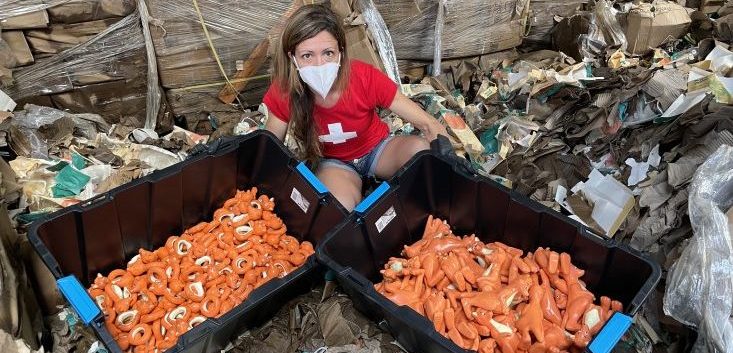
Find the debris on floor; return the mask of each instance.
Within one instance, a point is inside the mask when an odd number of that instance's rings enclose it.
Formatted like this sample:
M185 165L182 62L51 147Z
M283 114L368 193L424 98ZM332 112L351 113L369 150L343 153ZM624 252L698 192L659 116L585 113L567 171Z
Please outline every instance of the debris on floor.
M646 253L662 265L665 279L649 298L618 350L633 352L689 350L696 339L692 320L674 312L667 284L676 282L698 241L691 211L695 174L718 149L733 145L733 4L700 0L635 2L600 0L522 1L364 1L331 1L332 7L347 25L353 57L374 63L402 80L401 90L447 127L456 154L467 159L478 173L573 218L598 234ZM52 211L87 200L144 175L185 160L198 145L228 135L241 135L262 127L268 114L264 106L254 110L268 84L267 52L272 30L297 1L251 2L221 16L219 1L201 0L199 15L185 0L101 0L64 1L30 0L0 5L0 149L3 198L9 225L18 229L17 237L3 240L1 251L11 260L3 265L2 297L18 283L42 299L0 303L21 311L10 325L0 315L2 347L12 347L20 336L34 353L39 339L28 334L40 326L37 305L54 310L54 290L40 284L39 260L10 256L19 252L30 258L24 233L31 222ZM231 351L369 352L398 351L393 339L355 312L349 299L338 293L320 304L318 291L290 302L269 324L243 335ZM53 352L105 352L92 336L79 336L82 326L53 314L45 321L53 336ZM393 135L417 135L419 130L386 109L380 113ZM239 101L229 105L220 101L228 78L241 81ZM262 64L244 74L244 63L255 57ZM288 133L284 143L298 156L299 148ZM208 27L217 34L207 41L202 29ZM720 339L710 338L718 349Z
M389 334L379 329L374 322L370 321L354 308L350 299L338 290L322 301L322 288L317 288L309 293L293 300L281 309L274 318L255 330L243 333L226 352L235 353L274 353L278 352L321 353L355 352L362 353L396 353L402 351Z

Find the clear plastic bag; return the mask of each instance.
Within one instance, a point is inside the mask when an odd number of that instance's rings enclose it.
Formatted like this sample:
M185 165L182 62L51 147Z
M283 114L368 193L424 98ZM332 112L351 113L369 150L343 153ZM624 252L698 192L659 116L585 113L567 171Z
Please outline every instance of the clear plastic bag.
M376 8L372 0L361 0L360 3L362 15L373 38L377 47L381 59L387 74L394 82L400 83L400 77L398 69L396 53L392 38L385 22L380 13Z
M664 313L679 321L698 329L698 340L693 348L693 352L733 352L733 326L730 319L733 306L733 248L729 225L726 213L733 204L733 146L723 145L698 168L690 187L688 207L694 234L681 256L671 268L667 278L664 300Z
M53 145L60 141L49 141L48 136L39 131L40 128L52 124L58 120L64 118L70 119L74 126L74 135L90 139L96 138L98 132L106 132L111 127L98 114L72 114L59 110L50 107L28 104L24 106L24 110L16 112L10 123L22 136L23 142L22 149L15 152L25 157L46 159L50 159L49 150Z
M595 12L597 26L602 32L606 43L611 47L619 47L622 51L626 49L627 43L623 29L619 23L616 16L617 10L613 8L613 4L606 0L601 0L595 3Z
M438 77L441 73L442 49L442 39L444 23L445 9L445 0L439 0L438 11L435 24L434 43L433 76Z

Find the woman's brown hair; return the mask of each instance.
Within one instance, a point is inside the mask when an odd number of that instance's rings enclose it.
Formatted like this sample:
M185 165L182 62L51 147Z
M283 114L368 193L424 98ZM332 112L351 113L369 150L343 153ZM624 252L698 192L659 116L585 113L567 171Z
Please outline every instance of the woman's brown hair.
M314 94L300 78L295 65L292 59L296 46L305 40L312 38L323 31L330 33L337 41L340 52L340 65L337 79L334 83L334 88L344 94L347 86L350 68L346 45L345 32L336 15L331 9L323 5L305 5L294 12L284 27L279 46L275 54L273 73L273 82L279 85L280 91L289 96L290 120L293 136L303 150L306 161L314 165L322 155L317 128L313 115L315 100Z

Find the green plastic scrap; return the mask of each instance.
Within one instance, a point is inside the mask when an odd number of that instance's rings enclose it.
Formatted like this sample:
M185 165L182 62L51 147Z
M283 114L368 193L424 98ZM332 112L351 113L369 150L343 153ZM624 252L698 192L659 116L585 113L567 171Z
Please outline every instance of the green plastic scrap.
M60 198L74 196L80 193L91 178L85 174L75 169L75 168L67 164L57 175L55 179L56 183L52 188L53 198Z
M29 224L39 219L50 213L46 211L39 211L37 212L32 212L23 214L19 214L17 217L18 222L22 224Z
M546 103L549 98L559 92L562 88L566 86L565 84L561 83L560 84L556 84L545 90L537 96L537 99L542 103Z
M69 165L69 163L68 162L61 160L63 161L59 161L57 164L47 167L46 169L53 172L57 172L61 170L65 167Z
M84 158L84 157L79 154L74 152L73 154L72 152L72 165L78 170L80 170L86 167L86 162Z
M67 307L65 307L57 314L60 321L65 323L69 329L69 333L72 338L74 334L76 329L77 322L79 324L79 319L74 312L74 311Z
M665 124L670 122L676 119L676 117L663 117L659 116L659 117L653 119L653 123L656 124Z
M618 104L618 115L621 121L624 122L627 120L628 116L628 109L629 101L624 101L624 102Z
M500 124L496 123L487 130L482 133L480 137L480 141L485 149L484 154L490 154L498 152L498 142L496 138L499 129L499 125Z

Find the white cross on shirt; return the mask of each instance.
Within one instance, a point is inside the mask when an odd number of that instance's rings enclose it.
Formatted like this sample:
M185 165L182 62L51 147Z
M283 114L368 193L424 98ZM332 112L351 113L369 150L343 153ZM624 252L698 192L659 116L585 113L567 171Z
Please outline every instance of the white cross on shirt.
M341 123L332 123L327 125L330 134L319 136L319 141L324 142L329 142L335 144L345 143L349 139L357 137L357 133L353 131L348 132L344 132L343 128Z

